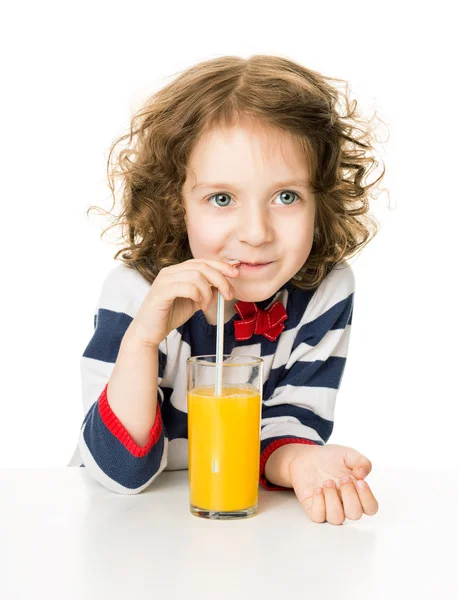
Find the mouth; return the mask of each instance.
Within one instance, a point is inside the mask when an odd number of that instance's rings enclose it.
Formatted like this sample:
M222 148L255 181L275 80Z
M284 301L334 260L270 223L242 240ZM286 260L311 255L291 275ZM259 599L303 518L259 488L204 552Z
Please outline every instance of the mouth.
M270 262L266 263L243 263L243 262L238 265L239 268L249 270L260 270L265 268L273 264L274 260Z

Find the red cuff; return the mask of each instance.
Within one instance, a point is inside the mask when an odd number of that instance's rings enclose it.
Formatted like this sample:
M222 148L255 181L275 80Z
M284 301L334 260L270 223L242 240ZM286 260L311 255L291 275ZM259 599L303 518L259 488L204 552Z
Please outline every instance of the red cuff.
M277 486L272 484L266 479L264 471L265 471L265 466L270 455L277 449L286 444L294 443L298 443L312 445L319 445L307 439L290 437L292 438L286 438L276 439L267 446L262 453L260 459L260 483L263 488L270 491L292 489L287 487Z
M159 440L163 429L161 413L159 402L157 405L155 421L153 426L150 432L148 440L145 446L141 447L132 439L130 435L121 422L112 410L108 401L107 394L108 382L98 400L98 406L101 419L110 432L121 442L132 455L139 458L145 456L150 450Z

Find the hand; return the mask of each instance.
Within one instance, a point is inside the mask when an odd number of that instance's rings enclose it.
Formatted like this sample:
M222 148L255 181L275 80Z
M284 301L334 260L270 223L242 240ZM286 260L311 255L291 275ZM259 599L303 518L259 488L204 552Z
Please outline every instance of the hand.
M221 261L206 259L201 259L193 259L161 269L155 280L151 286L137 314L129 327L129 337L133 337L148 345L157 346L171 331L184 323L199 309L207 311L212 304L217 301L217 295L219 290L226 301L233 298L233 288L227 277L237 277L239 273L237 268Z
M334 444L313 447L298 445L297 451L289 463L289 472L292 485L299 501L310 518L315 522L321 523L325 521L338 526L343 523L345 519L356 520L360 519L363 513L373 516L378 510L378 503L364 478L372 471L372 464L367 458L352 448ZM364 486L361 490L355 485L358 480L364 482ZM349 476L349 481L345 483L341 482L341 477ZM321 493L316 492L321 489Z

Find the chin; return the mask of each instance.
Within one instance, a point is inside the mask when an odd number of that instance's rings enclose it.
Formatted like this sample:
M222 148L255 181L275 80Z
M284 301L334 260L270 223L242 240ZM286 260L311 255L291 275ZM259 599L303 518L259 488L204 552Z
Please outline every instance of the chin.
M260 302L266 300L275 294L281 287L285 283L279 282L276 284L268 283L264 286L260 285L260 281L253 285L253 290L246 289L247 287L248 286L243 286L245 289L235 290L235 295L236 301L253 302Z

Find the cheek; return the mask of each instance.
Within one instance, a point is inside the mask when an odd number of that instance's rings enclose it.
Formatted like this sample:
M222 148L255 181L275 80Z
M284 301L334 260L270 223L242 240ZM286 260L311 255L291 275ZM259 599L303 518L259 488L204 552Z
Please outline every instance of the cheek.
M220 247L223 243L225 238L225 232L223 228L216 223L205 219L205 226L203 222L198 220L194 221L189 220L187 223L187 228L189 243L193 254L198 253L210 253L213 251L218 251Z
M313 242L314 228L314 222L307 219L305 222L301 219L294 219L296 220L291 220L284 224L279 233L285 246L291 249L295 249L296 253L298 248L310 249Z

